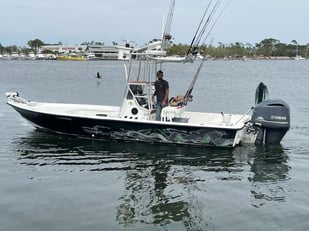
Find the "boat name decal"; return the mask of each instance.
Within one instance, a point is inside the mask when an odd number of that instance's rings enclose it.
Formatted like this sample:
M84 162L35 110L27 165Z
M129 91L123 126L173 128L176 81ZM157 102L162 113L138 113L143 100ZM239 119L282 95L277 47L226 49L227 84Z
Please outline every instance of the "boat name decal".
M287 119L287 117L285 116L278 116L272 115L271 118L273 120L277 120L286 121Z

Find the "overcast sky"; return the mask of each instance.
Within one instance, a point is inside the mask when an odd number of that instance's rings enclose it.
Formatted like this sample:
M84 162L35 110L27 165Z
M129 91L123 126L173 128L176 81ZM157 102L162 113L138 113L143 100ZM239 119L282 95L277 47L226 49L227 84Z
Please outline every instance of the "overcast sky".
M140 46L154 38L161 38L163 19L167 14L171 0L0 0L0 43L4 46L14 45L25 46L29 40L38 38L47 43L61 43L69 45L79 44L86 41L96 41L111 45L113 41L121 44L123 39L134 41L136 45ZM309 31L306 25L309 21L309 0L223 0L228 6L213 30L211 34L215 44L220 42L228 44L238 42L254 44L266 38L275 38L284 43L289 43L294 39L300 44L309 44ZM176 0L171 33L174 38L174 43L190 44L205 8L209 0Z

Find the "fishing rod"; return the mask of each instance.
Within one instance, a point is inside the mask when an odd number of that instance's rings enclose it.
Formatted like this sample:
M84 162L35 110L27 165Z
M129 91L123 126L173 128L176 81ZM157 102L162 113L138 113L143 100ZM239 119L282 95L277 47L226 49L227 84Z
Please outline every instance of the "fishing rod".
M198 39L196 44L197 46L200 42L205 32L207 27L211 21L213 17L221 3L222 0L218 0L210 13L210 14L207 19L206 22L205 22L200 34L199 39ZM208 34L210 33L209 31Z
M192 81L189 86L188 89L185 94L184 99L185 102L188 102L192 96L191 94L193 90L195 84L197 80L203 65L205 60L206 60L206 55L204 55L202 60L194 76ZM211 43L212 45L212 43L214 39L212 39Z
M187 102L191 100L192 96L191 94L193 90L195 84L197 80L203 65L205 60L206 60L206 55L204 55L202 60L194 76L192 81L189 86L188 89L185 94L184 98L184 102ZM221 16L222 16L223 12L224 12L228 5L225 6L215 20L210 29L206 35L204 39L202 44L204 44L206 40L210 34L216 24ZM215 11L217 10L219 5L217 4L215 6L216 10ZM218 0L217 2L218 4L218 1L220 5L221 1L222 0ZM212 45L213 40L212 38L210 45L211 43ZM214 11L215 10L211 11L214 12Z
M186 55L184 62L192 62L195 58L199 51L199 45L207 28L213 19L214 16L218 10L222 2L222 0L217 0L213 7L212 8L206 20L207 21L204 21L209 9L212 4L211 0L205 10L199 25L191 43ZM222 14L224 12L222 11L217 18L211 28L208 32L205 39L204 38L203 43L209 35L212 29Z
M212 2L212 0L211 0L205 10L201 20L194 36L191 42L190 47L187 52L186 56L188 56L194 43L195 43L195 40L199 32L201 26L207 13L210 6Z
M189 86L189 87L185 94L184 98L184 102L187 102L191 100L192 96L191 94L193 90L195 84L199 75L201 70L204 63L204 60L206 60L206 56L204 56L203 59L200 64L198 68L190 85Z
M203 45L211 33L214 27L217 23L219 19L222 15L223 13L229 5L228 3L221 11L212 25L209 31L206 35L202 43Z

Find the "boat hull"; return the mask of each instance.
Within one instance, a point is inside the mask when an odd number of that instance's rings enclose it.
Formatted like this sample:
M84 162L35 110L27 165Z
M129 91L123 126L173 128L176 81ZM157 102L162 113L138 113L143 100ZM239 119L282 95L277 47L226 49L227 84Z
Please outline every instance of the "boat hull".
M180 144L202 146L229 147L233 147L238 129L231 129L191 126L187 124L175 123L164 123L153 121L139 121L126 119L120 119L98 116L98 118L90 118L75 116L69 116L38 112L19 107L11 104L12 107L22 116L29 121L36 127L42 129L49 130L54 132L94 139L117 140L156 143Z
M86 60L85 57L81 56L59 56L55 59L62 61L84 61Z

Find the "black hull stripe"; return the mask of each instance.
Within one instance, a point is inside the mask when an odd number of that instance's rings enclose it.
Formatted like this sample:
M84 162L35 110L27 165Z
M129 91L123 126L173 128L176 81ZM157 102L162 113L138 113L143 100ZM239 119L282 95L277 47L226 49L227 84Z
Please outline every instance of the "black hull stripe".
M230 129L210 128L191 126L183 126L180 124L144 123L132 121L116 120L111 120L105 117L100 117L99 119L79 117L74 117L58 115L54 115L27 110L11 105L19 113L37 127L47 129L54 132L67 134L97 139L119 140L130 141L135 141L157 143L167 143L184 144L204 146L232 147L237 130Z

